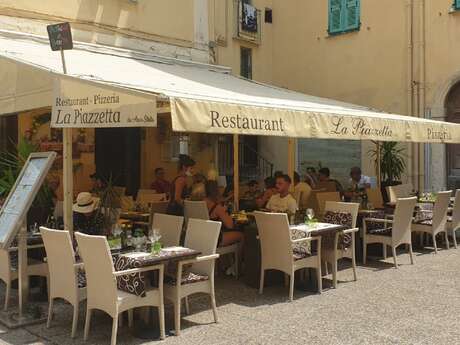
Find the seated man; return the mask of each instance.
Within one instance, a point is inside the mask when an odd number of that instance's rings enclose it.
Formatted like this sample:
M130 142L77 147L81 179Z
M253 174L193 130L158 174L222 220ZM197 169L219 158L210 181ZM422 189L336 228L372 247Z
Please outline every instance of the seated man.
M171 185L170 182L165 179L165 172L163 168L159 167L157 168L156 168L154 172L155 176L155 180L153 181L150 188L156 191L156 193L164 193L169 195L171 189Z
M350 181L351 189L353 190L370 188L371 186L371 181L370 177L363 175L362 174L361 169L358 167L352 167L350 171Z
M291 178L287 175L281 175L276 180L276 189L279 194L272 195L267 204L266 208L274 212L285 212L291 214L295 214L298 208L296 201L293 197L289 192L290 187L291 183Z
M308 200L309 200L312 189L309 184L300 181L300 175L296 172L294 172L294 196L295 200L299 202L299 208L304 209L307 207Z
M256 204L257 208L262 209L266 208L266 206L269 200L273 195L277 193L276 187L276 183L275 179L271 177L268 177L264 179L265 188L264 192L257 198L256 199Z
M319 170L319 181L320 183L324 183L331 182L335 184L336 190L336 191L340 192L341 195L343 195L343 188L339 181L330 178L330 172L329 168L325 167L324 167Z
M77 202L73 206L73 216L74 230L80 232L90 235L103 235L104 229L104 219L103 215L99 212L97 212L96 201L89 192L83 192L78 194L77 198Z

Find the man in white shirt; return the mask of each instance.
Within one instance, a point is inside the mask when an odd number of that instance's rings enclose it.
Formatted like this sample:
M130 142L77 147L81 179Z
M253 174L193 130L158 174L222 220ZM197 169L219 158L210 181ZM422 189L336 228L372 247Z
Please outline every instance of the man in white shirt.
M300 175L296 172L294 172L294 197L297 203L299 208L303 209L307 207L308 200L309 200L312 189L306 182L301 182L300 179Z
M371 181L370 177L363 175L362 174L361 169L358 167L352 167L350 171L350 178L351 176L350 183L353 190L354 188L352 187L357 186L359 190L360 189L370 188L371 186Z
M276 212L286 212L294 215L298 208L296 201L293 197L289 192L290 187L291 183L291 178L287 175L283 175L276 178L276 187L278 194L273 195L269 200L266 207L271 211Z

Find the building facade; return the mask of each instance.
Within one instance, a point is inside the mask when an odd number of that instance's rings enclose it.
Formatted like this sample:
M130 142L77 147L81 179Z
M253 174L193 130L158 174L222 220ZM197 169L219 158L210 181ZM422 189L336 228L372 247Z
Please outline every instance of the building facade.
M145 51L160 55L206 63L213 63L231 67L234 74L244 77L313 95L330 98L366 106L389 112L455 122L459 122L458 82L460 78L460 50L456 44L459 39L460 17L456 0L399 0L382 3L375 0L294 0L284 1L262 0L92 0L66 1L66 6L55 0L41 2L22 0L0 0L0 29L28 32L45 35L45 23L70 20L75 40ZM455 188L460 178L460 150L457 145L441 145L407 144L405 148L407 167L403 182L412 182L417 189L438 189L444 187ZM375 175L374 167L369 155L372 143L334 141L298 140L297 166L301 170L308 166L328 166L341 178L345 180L349 167L360 164L367 175ZM249 138L243 138L242 152L248 165L254 165L254 174L265 172L267 166L273 169L287 169L287 140L283 138ZM216 152L206 148L206 161L225 169L229 168L232 149L228 138L219 138ZM147 166L151 164L165 152L153 153L140 147ZM156 140L156 130L139 133L144 143ZM151 171L146 167L140 182L144 186L149 182ZM206 147L208 139L195 138L200 144L195 146ZM214 161L217 155L222 162Z

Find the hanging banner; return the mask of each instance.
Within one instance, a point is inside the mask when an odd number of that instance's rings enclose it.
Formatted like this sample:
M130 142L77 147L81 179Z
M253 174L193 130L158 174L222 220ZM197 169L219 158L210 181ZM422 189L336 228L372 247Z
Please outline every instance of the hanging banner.
M364 140L431 143L460 143L460 125L438 121L422 120L405 116L398 116L382 113L356 111L352 114L335 110L325 111L314 111L269 107L256 106L180 98L171 98L171 113L173 130L183 132L195 132L229 134L284 136L294 138L310 138L356 140Z
M91 128L124 127L156 127L157 123L157 118L156 97L152 95L143 96L128 90L121 89L72 78L60 77L54 79L51 127L60 128Z

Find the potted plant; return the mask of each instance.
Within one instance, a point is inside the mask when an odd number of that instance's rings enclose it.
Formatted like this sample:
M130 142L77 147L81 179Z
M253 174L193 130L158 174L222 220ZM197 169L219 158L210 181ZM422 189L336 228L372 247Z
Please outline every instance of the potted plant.
M103 218L103 224L106 234L110 234L112 231L112 227L116 222L120 212L121 212L121 197L115 188L111 176L109 179L103 182L103 187L96 192L99 202L98 212Z
M380 167L381 189L384 200L388 200L386 193L386 187L401 184L401 178L406 168L405 157L405 148L400 146L400 144L396 142L383 142L379 143L373 142L376 148L369 150L370 156L374 159L376 170L378 165L378 159L380 156Z

